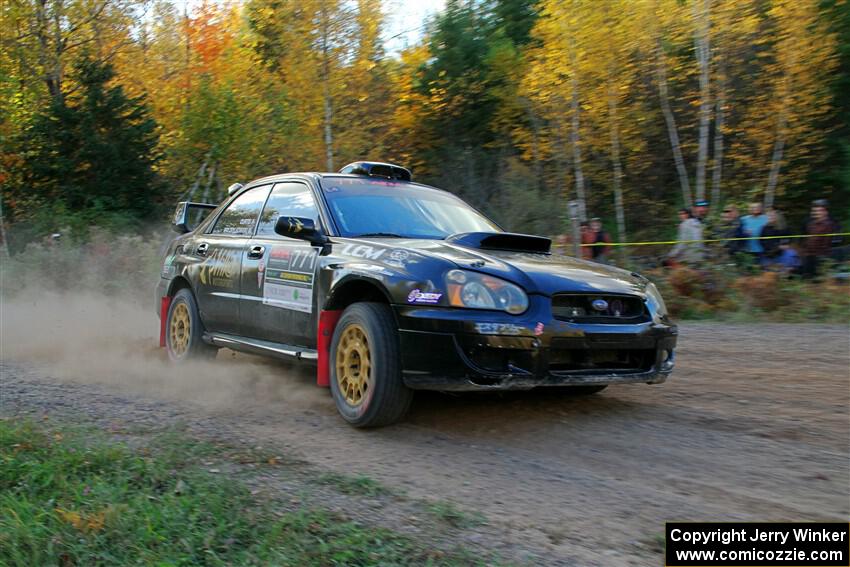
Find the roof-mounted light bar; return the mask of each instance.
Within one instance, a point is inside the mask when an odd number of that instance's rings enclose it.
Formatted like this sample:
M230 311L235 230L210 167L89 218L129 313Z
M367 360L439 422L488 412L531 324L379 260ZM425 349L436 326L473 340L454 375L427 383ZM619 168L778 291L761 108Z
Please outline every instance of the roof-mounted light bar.
M397 165L378 162L359 161L346 165L338 173L343 173L369 176L404 181L412 181L412 175L410 170Z

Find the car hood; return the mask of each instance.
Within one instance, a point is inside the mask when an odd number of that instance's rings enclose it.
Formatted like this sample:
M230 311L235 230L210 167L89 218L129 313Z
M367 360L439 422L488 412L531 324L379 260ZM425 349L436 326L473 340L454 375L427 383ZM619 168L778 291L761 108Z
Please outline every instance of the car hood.
M561 255L472 248L443 240L407 239L382 239L367 239L372 243L415 251L424 255L449 261L459 267L503 278L518 284L531 293L552 294L565 291L599 293L643 294L648 280L632 272L614 267Z

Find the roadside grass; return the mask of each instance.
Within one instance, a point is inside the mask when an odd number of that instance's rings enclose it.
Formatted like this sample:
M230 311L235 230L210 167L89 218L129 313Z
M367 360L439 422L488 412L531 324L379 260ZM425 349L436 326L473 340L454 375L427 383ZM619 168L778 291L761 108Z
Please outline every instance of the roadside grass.
M345 494L373 497L385 494L392 494L392 491L377 481L365 475L351 476L330 472L321 475L315 480L320 484L333 486L337 490Z
M422 543L393 531L360 524L326 510L307 508L291 511L277 509L273 501L256 499L245 485L199 464L199 460L216 455L216 448L172 433L156 436L143 446L132 448L105 438L93 429L55 427L31 421L0 420L0 564L14 566L128 565L133 564L156 565L468 565L490 563L463 553L428 550ZM354 486L375 490L371 483L354 480Z
M451 502L443 501L434 501L427 506L428 512L434 517L451 527L460 529L478 526L486 523L485 517L478 512L466 511L459 508Z

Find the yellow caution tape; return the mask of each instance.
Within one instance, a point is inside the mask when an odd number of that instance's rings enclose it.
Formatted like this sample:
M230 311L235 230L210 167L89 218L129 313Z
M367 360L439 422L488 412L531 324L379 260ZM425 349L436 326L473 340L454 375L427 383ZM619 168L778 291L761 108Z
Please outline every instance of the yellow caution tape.
M604 242L580 244L580 247L607 246L632 246L655 245L670 245L682 243L688 244L693 243L704 243L721 242L742 241L757 240L780 239L803 238L845 236L850 236L850 232L845 232L841 233L818 234L806 235L783 235L771 236L749 237L737 237L695 240L687 240L679 241L675 240L669 241L640 242L630 243L608 243Z

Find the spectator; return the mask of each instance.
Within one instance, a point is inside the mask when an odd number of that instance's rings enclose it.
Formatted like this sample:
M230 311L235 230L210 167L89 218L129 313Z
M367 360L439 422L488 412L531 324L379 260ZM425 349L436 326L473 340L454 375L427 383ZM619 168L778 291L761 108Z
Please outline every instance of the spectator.
M697 200L692 210L693 217L703 225L703 236L707 239L713 237L713 231L709 208L709 202L706 200Z
M794 247L791 244L789 239L781 239L779 242L779 252L775 259L775 264L779 266L784 273L797 273L802 265L802 262L798 253Z
M592 259L597 262L606 263L607 257L612 247L604 245L604 243L611 243L612 241L608 233L603 230L602 221L598 218L592 218L590 224L590 226L593 238L592 242L598 245L590 247L592 251Z
M559 254L564 255L569 255L570 251L570 237L566 234L562 233L557 235L554 242L553 247L555 251Z
M595 236L588 222L582 220L580 227L581 245L589 245L595 243ZM591 246L581 246L581 258L587 260L592 260L594 257L594 253L595 247Z
M693 217L696 218L699 222L704 223L708 219L709 213L709 202L705 200L697 200L694 205L693 210Z
M739 216L739 212L736 206L731 205L724 208L722 215L722 220L719 227L718 234L719 238L728 238L730 239L743 237L743 230ZM737 253L744 249L745 242L738 240L724 240L722 243L731 258Z
M824 199L819 199L812 202L810 219L805 228L805 234L814 236L805 239L804 250L804 259L802 269L803 277L816 277L822 258L830 256L833 237L816 235L827 235L840 232L840 228L837 223L830 218L828 207L828 202Z
M680 224L678 228L677 237L677 243L671 251L667 254L667 259L687 263L697 263L703 259L704 247L702 242L687 242L690 241L701 241L703 228L700 222L691 214L689 210L684 208L679 211Z
M763 229L768 221L767 217L763 212L763 206L759 203L752 203L749 208L750 214L745 216L741 219L743 235L746 237L760 237ZM746 240L744 250L760 258L764 251L761 241L757 240Z
M783 215L777 210L771 207L766 214L767 222L761 232L761 236L766 237L776 237L789 235ZM763 248L763 261L769 263L780 254L780 239L776 238L769 238L764 240L760 241Z

